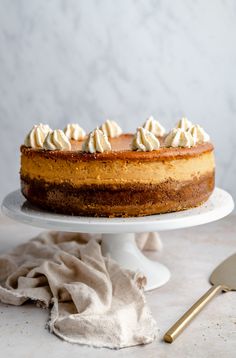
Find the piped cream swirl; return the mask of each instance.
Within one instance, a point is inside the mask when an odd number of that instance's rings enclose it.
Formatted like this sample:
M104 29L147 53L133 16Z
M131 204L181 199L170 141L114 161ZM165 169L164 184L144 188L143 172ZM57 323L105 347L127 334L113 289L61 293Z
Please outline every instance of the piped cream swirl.
M190 132L185 131L180 129L181 128L176 128L172 130L167 136L164 143L166 147L187 147L189 148L195 145L194 140Z
M196 145L198 143L203 143L208 142L210 141L210 137L203 128L199 125L195 125L188 129L188 131L192 136Z
M33 127L27 135L24 141L24 145L28 147L31 147L36 149L39 148L43 148L43 144L46 137L49 132L52 131L49 125L40 123L39 125L34 125Z
M46 150L71 150L71 145L69 140L63 131L59 129L57 129L50 132L48 133L45 139L43 144L43 148Z
M75 140L83 140L85 138L86 134L86 132L76 123L72 123L70 124L66 124L68 125L64 128L64 132L67 137L67 138Z
M142 127L147 130L154 134L156 136L163 136L165 133L166 132L164 127L160 124L160 122L154 119L153 116L150 116L145 122Z
M113 138L120 136L122 134L122 130L118 124L113 120L111 120L107 119L100 127L99 129L108 137Z
M160 147L160 143L157 137L152 133L146 129L142 127L139 127L133 138L131 146L132 146L132 150L144 151L144 152L148 151L152 151L157 149Z
M84 152L91 153L99 152L103 153L105 151L111 151L111 145L106 134L101 130L98 128L97 128L91 132L88 136L84 143L82 148Z
M187 130L192 127L192 123L185 117L184 117L180 119L177 123L175 128L179 128L186 131Z

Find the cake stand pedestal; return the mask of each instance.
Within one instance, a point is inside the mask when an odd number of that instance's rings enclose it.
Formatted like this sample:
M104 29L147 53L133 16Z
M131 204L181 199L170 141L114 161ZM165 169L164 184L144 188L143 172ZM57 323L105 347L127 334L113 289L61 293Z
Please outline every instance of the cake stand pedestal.
M165 284L170 279L170 273L167 267L158 262L148 259L138 248L135 242L135 233L142 232L152 232L166 230L170 230L195 226L215 221L228 215L234 209L234 203L232 198L229 193L221 189L216 188L208 201L200 207L180 212L133 218L101 218L70 216L43 211L31 205L23 196L19 190L13 192L7 195L4 200L2 206L3 213L13 219L33 226L60 231L87 233L102 233L102 251L105 256L109 256L118 262L122 266L135 271L141 271L147 276L147 283L146 290L151 290Z

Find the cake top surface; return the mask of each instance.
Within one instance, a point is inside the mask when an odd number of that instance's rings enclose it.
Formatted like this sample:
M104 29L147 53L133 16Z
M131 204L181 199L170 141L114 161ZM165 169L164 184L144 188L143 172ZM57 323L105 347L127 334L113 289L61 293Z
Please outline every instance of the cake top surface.
M151 115L141 126L137 128L135 133L131 133L123 134L122 129L115 121L107 119L101 126L96 128L88 134L82 129L78 123L69 123L63 130L59 129L52 130L47 124L42 124L34 125L25 138L24 144L21 148L23 153L33 153L56 158L73 158L85 160L89 159L106 159L111 158L143 159L176 157L193 156L203 152L213 150L213 146L210 142L210 137L201 126L193 124L185 117L181 118L171 130L167 132L165 128L156 120Z
M60 150L54 151L50 151L39 149L35 149L29 148L23 145L21 148L22 152L28 155L38 155L48 157L61 158L65 158L73 160L93 160L124 159L130 159L128 160L137 159L146 160L159 159L161 160L170 158L170 159L182 157L192 157L213 150L213 145L209 142L198 144L190 148L186 147L166 147L162 146L164 142L164 138L159 138L160 142L160 148L157 150L145 152L141 151L135 151L131 149L131 143L133 139L133 134L123 134L118 137L110 139L111 147L111 151L106 151L102 153L87 153L82 151L83 141L70 140L71 146L71 151L64 151Z

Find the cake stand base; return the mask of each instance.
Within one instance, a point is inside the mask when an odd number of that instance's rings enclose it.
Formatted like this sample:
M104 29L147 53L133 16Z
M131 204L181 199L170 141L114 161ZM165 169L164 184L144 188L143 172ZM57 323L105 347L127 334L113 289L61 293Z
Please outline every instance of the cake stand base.
M136 272L137 271L144 273L147 279L147 285L145 286L145 290L151 290L159 287L165 284L169 280L170 276L170 272L167 267L155 261L148 259L138 248L135 241L135 235L132 233L125 233L121 234L102 234L102 242L101 246L103 255L112 258L122 266Z
M232 198L229 193L219 188L215 188L214 192L206 203L199 207L185 211L165 214L142 217L120 218L105 218L83 217L63 215L45 211L33 206L27 202L19 190L13 192L7 195L4 200L2 206L3 213L13 219L30 225L47 229L52 230L83 233L102 233L102 250L104 255L109 256L115 260L124 267L132 270L142 272L147 278L147 283L146 290L150 290L164 285L170 279L170 272L165 266L155 261L150 260L145 256L141 252L136 245L134 233L152 232L190 227L215 221L222 218L230 213L234 207L234 203Z

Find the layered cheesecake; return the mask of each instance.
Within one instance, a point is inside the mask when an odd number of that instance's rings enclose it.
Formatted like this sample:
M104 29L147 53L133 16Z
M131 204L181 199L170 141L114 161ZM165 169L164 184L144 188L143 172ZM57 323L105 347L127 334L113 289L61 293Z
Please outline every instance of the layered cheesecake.
M70 215L117 217L143 216L183 210L201 205L208 199L214 189L215 167L213 146L204 130L199 126L193 126L187 123L187 128L182 128L187 122L179 122L175 128L166 134L162 126L153 120L138 128L135 134L122 134L119 126L111 122L95 130L86 136L84 131L78 126L69 126L63 130L52 131L42 125L40 130L38 125L30 132L21 148L21 168L20 172L22 193L29 202L43 209Z

